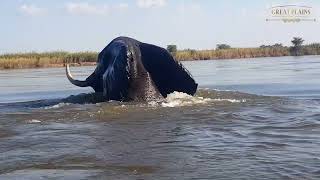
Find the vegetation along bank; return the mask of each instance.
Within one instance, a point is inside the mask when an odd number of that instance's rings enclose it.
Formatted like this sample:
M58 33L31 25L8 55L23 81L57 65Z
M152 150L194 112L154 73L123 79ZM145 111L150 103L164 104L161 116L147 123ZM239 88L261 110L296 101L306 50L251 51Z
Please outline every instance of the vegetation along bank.
M233 48L226 44L218 44L215 49L207 50L196 50L190 49L178 50L177 45L168 45L167 50L174 56L176 60L182 61L189 60L200 60L223 59L239 59L244 58L267 57L292 56L313 55L320 55L320 43L315 43L303 45L303 39L295 36L292 41L292 46L288 47L278 43L271 45L262 45L256 48ZM77 52L73 53L60 51L55 52L50 52L38 53L34 52L28 53L22 53L6 54L0 55L0 69L42 68L47 67L62 67L67 63L79 66L88 65L94 65L97 59L98 52Z

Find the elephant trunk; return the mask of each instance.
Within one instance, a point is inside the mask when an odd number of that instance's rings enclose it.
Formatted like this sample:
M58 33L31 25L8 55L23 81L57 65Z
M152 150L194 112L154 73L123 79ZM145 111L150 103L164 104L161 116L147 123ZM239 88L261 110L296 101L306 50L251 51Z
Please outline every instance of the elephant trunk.
M90 82L87 81L89 80L80 81L82 80L77 80L73 78L70 72L69 64L67 64L66 67L66 74L69 81L73 84L80 87L86 87L90 86Z

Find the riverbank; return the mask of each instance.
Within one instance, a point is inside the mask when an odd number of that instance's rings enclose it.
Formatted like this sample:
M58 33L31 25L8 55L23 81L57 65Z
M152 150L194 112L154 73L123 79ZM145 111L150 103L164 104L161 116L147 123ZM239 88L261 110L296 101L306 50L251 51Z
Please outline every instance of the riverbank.
M78 52L74 53L59 51L55 52L34 53L24 53L6 54L0 55L0 69L12 69L35 68L62 67L67 63L71 64L75 66L82 66L95 65L97 60L98 54L97 52ZM185 50L180 50L172 54L176 60L180 61L197 60L209 60L238 59L247 58L268 57L272 57L291 56L289 47L269 47L263 48L236 48L213 50L193 50L189 49ZM302 51L302 55L320 55L320 48L303 48Z

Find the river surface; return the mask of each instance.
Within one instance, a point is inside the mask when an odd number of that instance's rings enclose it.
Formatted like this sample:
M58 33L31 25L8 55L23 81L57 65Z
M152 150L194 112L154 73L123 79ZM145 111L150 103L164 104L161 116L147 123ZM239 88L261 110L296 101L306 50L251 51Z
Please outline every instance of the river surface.
M0 71L0 179L320 179L320 55L299 57L261 58L242 60L201 61L183 63L193 75L200 87L195 97L176 92L170 95L164 100L143 103L133 102L109 102L95 103L96 97L89 88L78 88L68 82L63 68L16 70ZM74 67L70 69L77 78L83 79L93 71L94 67Z

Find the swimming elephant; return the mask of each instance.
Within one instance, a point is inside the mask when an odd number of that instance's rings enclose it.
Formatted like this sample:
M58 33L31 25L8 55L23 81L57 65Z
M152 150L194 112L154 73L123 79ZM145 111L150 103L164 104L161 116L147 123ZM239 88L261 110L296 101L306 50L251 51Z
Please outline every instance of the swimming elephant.
M190 95L194 95L197 89L198 84L194 80L188 71L184 68L182 64L174 60L174 59L168 51L163 48L150 44L144 43L128 37L118 37L110 42L99 54L95 71L84 81L74 79L71 74L68 63L66 66L66 75L70 82L76 86L85 87L91 86L97 93L103 93L103 98L107 100L128 101L132 100L143 101L165 97L169 94L175 91L186 93Z

